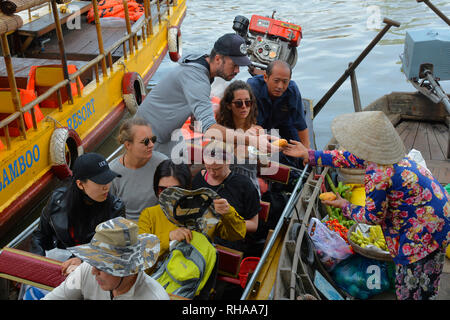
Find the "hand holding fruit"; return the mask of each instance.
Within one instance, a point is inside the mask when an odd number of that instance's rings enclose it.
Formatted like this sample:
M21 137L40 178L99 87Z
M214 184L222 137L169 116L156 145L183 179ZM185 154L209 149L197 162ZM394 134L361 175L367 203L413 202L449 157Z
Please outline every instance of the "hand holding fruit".
M321 197L322 193L319 197L321 200L323 204L338 208L342 209L343 208L347 206L349 202L345 199L342 198L339 194L340 193L336 193L334 199L328 195L325 195L323 200ZM331 193L332 192L327 192L327 194Z

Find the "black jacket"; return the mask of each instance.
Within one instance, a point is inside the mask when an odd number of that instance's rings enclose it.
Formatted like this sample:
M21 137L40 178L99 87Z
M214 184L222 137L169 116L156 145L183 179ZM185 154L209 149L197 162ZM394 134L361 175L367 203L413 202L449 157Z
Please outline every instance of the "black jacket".
M50 197L49 201L42 211L40 218L40 224L37 230L33 233L31 243L31 252L44 256L45 256L45 250L50 250L54 248L66 249L68 247L75 246L76 244L70 235L69 231L68 222L67 206L65 194L68 190L67 187L62 187L55 190ZM111 195L113 203L113 208L105 221L120 216L125 217L125 205L121 199ZM87 228L92 231L86 235L85 239L90 239L94 236L96 224L94 222Z

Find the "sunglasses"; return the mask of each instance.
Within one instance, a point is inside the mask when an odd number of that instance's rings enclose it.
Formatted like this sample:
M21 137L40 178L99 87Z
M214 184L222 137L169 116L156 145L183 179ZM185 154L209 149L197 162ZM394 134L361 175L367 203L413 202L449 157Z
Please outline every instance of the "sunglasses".
M251 108L253 104L253 100L235 100L231 102L235 105L235 106L239 108L243 107L244 103L246 105L244 106Z
M152 136L151 138L147 137L143 140L140 142L142 143L146 146L148 146L150 142L150 141L154 144L156 142L157 138L156 136Z

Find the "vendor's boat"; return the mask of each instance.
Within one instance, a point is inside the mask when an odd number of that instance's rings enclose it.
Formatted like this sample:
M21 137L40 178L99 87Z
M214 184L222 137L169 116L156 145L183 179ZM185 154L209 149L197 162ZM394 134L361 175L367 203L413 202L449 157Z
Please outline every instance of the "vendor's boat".
M419 92L393 92L378 99L363 109L365 111L383 111L393 124L403 141L408 152L413 150L419 151L427 167L438 181L444 186L450 183L450 150L449 146L450 110L449 100L436 80L436 74L442 80L449 80L446 67L439 62L436 55L432 56L431 52L439 52L438 47L449 46L449 30L422 30L407 32L404 53L402 57L404 72ZM356 169L339 169L314 167L302 190L299 200L286 228L279 261L273 294L274 299L302 300L309 299L353 299L354 297L337 285L334 277L325 268L318 257L308 233L312 217L323 221L327 213L318 196L322 192L331 190L326 176L335 177L334 181L356 184L364 184L364 171ZM441 277L441 285L438 299L448 299L449 274L444 272ZM380 295L374 295L372 299L396 299L392 290ZM333 137L324 149L328 150L338 148L337 142ZM420 56L417 47L428 48L426 57ZM444 61L448 61L448 56L444 58L440 56ZM424 36L418 41L417 35ZM356 103L354 111L359 111ZM434 46L435 51L428 46Z
M50 190L58 181L70 175L70 167L79 154L92 150L110 134L128 109L133 114L146 93L146 85L160 64L166 53L170 51L173 60L178 58L181 51L180 26L186 12L186 1L145 0L139 5L133 1L133 6L123 6L129 1L117 2L109 9L105 7L111 1L74 1L60 5L53 1L12 1L2 1L0 18L2 22L0 31L4 61L0 65L0 92L2 103L0 110L0 238L12 226ZM106 15L114 7L120 19ZM94 24L86 21L95 20Z

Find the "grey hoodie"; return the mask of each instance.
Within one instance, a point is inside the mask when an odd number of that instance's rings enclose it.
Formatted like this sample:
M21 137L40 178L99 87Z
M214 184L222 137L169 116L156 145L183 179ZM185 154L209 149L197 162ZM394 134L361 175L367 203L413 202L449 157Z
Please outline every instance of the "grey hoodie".
M139 107L136 115L146 119L151 123L153 134L157 135L157 142L160 144L165 144L171 141L171 135L174 130L181 128L192 112L197 121L201 121L202 132L204 132L212 125L216 123L210 99L211 88L209 71L205 66L191 61L198 59L203 55L186 55L177 66L163 77L147 96Z

